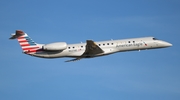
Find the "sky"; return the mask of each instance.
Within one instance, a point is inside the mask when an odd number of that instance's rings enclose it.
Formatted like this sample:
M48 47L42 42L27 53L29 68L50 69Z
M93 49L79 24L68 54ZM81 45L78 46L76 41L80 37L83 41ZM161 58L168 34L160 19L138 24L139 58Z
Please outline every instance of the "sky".
M180 100L180 44L179 40L180 36L180 0L44 0L1 0L0 7L0 44L1 48L0 57L0 100ZM165 41L172 43L173 47L152 50L125 52L118 53L106 56L88 59L83 59L79 61L67 63L63 62L72 58L45 59L33 57L23 54L17 40L9 40L10 34L15 32L18 29L25 31L35 42L45 44L55 42L67 42L67 44L85 42L88 38L97 41L116 39L120 39L141 37L152 36Z

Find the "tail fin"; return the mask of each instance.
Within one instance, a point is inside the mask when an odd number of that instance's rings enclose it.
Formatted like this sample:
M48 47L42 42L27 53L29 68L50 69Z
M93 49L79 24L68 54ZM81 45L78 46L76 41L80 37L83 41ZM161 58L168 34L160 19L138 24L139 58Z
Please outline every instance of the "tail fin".
M34 42L27 34L20 30L16 30L16 33L11 35L13 36L8 39L17 39L19 43L22 48L23 52L27 54L30 54L38 52L40 48L37 44L37 43Z

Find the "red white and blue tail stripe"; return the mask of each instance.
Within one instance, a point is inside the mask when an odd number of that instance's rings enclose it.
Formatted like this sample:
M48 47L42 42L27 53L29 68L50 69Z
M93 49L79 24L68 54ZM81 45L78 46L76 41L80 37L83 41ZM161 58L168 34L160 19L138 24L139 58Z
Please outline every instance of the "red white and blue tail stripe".
M40 48L37 43L34 42L27 34L22 31L18 30L16 30L16 33L12 35L13 36L9 39L17 39L19 43L22 48L23 52L27 54L31 54L41 51Z

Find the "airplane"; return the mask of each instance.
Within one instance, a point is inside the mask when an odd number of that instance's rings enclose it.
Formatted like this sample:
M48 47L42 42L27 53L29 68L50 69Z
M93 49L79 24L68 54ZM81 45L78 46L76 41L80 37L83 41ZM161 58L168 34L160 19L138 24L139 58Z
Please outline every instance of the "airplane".
M95 42L92 40L86 40L86 43L70 44L65 43L67 42L57 42L46 44L39 44L35 42L25 33L21 30L16 30L16 32L8 39L17 39L21 47L22 47L23 53L33 56L43 58L55 58L70 57L74 59L72 59L64 62L67 62L76 61L85 58L91 58L96 57L103 56L116 53L118 52L135 51L145 50L152 49L164 48L172 46L172 44L158 39L154 37L150 37L134 38L127 39L115 40L103 41Z

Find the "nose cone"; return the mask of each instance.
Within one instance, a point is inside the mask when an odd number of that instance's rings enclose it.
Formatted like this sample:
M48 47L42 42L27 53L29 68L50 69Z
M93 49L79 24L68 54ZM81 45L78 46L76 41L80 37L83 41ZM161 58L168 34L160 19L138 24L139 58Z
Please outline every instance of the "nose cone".
M169 47L173 45L172 44L168 42L163 41L163 43L162 43L165 47Z
M168 47L172 46L172 44L167 42L164 44Z
M157 47L160 48L171 47L173 45L171 43L164 41L160 40L156 40L156 42L155 42Z

